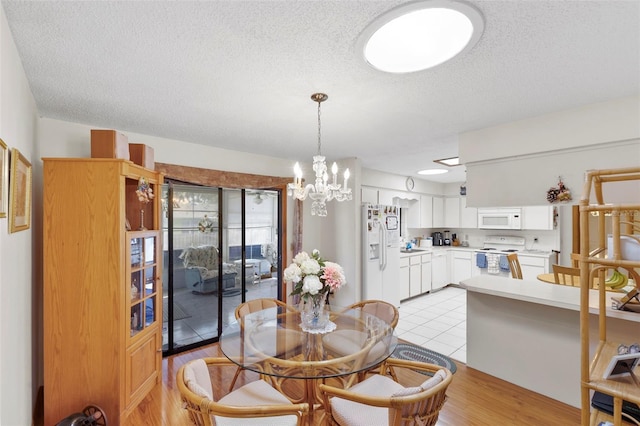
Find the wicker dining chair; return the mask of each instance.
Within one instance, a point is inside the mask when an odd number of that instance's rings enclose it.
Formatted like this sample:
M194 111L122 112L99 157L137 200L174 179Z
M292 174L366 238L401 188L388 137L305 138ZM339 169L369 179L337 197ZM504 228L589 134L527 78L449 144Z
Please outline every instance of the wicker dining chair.
M305 403L295 404L263 380L255 380L225 395L218 400L214 399L210 368L232 366L236 366L225 357L196 359L184 365L178 370L176 383L185 409L188 411L190 420L197 426L210 426L217 425L222 426L265 425L301 426L309 411L309 405ZM221 371L218 379L222 381Z
M385 368L395 372L394 377L408 377L395 370L406 369L413 370L413 382L402 384L403 379L394 379L388 375L375 374L347 389L321 384L319 388L324 402L325 414L329 424L343 426L369 426L373 425L406 426L412 425L431 426L436 424L440 412L446 400L446 391L452 380L452 374L448 369L432 364L393 358L388 358L385 362ZM419 386L415 386L416 371L433 375L423 380Z
M399 320L399 312L396 306L388 302L380 300L365 300L363 301L357 302L349 306L348 309L359 309L368 314L373 315L387 322L394 330Z
M238 305L235 310L235 318L240 322L241 318L249 314L263 310L281 307L287 311L292 312L297 312L296 308L284 302L274 298L259 298L257 299L249 300ZM229 391L232 391L239 376L243 369L242 367L238 367L234 376L230 383ZM292 338L286 341L283 349L288 349L287 344L298 344L299 339ZM288 334L293 334L297 332L291 330Z
M521 268L518 257L516 253L508 253L507 258L509 263L509 267L512 275L512 278L519 279L523 279L522 271Z

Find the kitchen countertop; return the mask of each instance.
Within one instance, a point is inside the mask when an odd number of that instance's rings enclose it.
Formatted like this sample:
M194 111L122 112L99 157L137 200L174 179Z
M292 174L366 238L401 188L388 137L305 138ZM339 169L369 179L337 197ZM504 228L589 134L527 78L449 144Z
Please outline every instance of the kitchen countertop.
M424 254L432 253L436 251L447 250L458 251L475 252L480 250L483 248L481 247L446 246L434 246L430 247L422 247L414 248L410 252L400 248L400 257L407 257ZM540 257L547 258L552 254L552 250L524 250L516 252L518 255L525 256ZM491 251L486 251L486 253L491 253Z

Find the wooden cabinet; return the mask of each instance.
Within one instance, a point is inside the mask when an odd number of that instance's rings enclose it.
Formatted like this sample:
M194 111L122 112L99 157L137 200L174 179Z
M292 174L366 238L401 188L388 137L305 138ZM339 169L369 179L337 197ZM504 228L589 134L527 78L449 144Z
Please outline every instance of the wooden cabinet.
M635 235L640 229L640 207L637 188L640 181L640 167L622 169L592 170L587 172L579 209L580 221L580 277L581 285L580 296L581 372L580 376L582 415L582 426L593 425L605 420L621 425L623 400L640 405L640 387L630 375L613 378L603 377L607 367L617 353L619 344L629 345L637 340L637 332L629 334L625 340L617 340L611 329L617 318L639 315L634 312L624 312L612 309L610 295L605 293L605 274L610 274L615 269L634 280L636 291L640 286L640 242ZM613 402L613 417L596 410L591 413L590 397L594 391L610 396ZM628 203L613 204L605 198L604 188L615 198L616 190L628 190ZM590 300L592 277L598 275L598 302L594 305ZM592 321L590 313L595 309L598 314L598 321ZM589 341L595 336L598 343Z
M522 230L554 230L556 227L555 215L558 207L552 206L526 206L522 208Z
M161 381L162 310L161 259L162 242L159 227L159 200L162 175L121 159L61 159L45 158L43 173L43 268L44 380L44 424L52 425L89 405L97 405L105 411L110 424L119 425L126 424L126 417L155 385ZM141 203L136 192L143 177L156 196L147 204ZM139 231L128 229L148 228Z

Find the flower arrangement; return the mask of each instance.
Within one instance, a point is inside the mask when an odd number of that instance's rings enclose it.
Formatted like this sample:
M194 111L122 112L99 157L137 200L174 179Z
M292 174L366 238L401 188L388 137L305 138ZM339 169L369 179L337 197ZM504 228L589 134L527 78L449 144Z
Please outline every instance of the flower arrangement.
M152 188L144 177L140 177L137 188L136 193L140 202L145 203L149 203L154 197L153 189Z
M293 259L293 263L284 270L284 281L294 283L294 288L291 295L300 295L304 300L319 295L323 295L331 291L337 290L346 284L343 268L339 264L323 260L318 250L313 250L311 255L303 251L297 254Z

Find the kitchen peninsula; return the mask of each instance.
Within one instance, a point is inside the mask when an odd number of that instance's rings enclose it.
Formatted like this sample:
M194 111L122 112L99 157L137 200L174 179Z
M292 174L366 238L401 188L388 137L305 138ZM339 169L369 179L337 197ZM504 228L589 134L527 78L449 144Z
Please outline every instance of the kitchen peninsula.
M468 366L573 406L580 407L580 332L579 328L580 288L552 285L535 280L522 280L484 275L465 280L461 283L467 290L467 362ZM614 310L607 306L608 336L622 342L632 343L636 341L640 327L640 314ZM594 352L597 335L598 292L590 289L590 328L593 335L591 351ZM608 303L615 293L606 293Z

